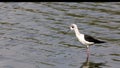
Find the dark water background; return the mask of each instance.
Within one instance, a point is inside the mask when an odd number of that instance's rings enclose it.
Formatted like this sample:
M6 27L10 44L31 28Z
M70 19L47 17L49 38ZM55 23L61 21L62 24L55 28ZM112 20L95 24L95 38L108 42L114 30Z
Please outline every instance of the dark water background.
M86 65L86 68L120 68L120 2L103 2L105 3L99 2L100 3L94 2L82 2L78 3L74 2L67 3L67 2L20 2L13 2L15 3L9 2L1 2L0 5L0 68L84 68ZM74 32L70 31L68 33L69 27L69 25L75 22L78 26L81 33L88 34L95 37L108 42L108 43L96 45L90 47L91 53L89 60L87 60L85 47L82 45L80 43L77 39L74 34Z

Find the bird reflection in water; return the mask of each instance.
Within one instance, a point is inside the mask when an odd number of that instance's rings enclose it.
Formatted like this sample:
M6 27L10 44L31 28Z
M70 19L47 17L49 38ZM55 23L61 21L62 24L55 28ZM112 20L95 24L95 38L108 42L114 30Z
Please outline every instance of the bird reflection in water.
M101 68L101 66L105 66L105 63L102 62L100 63L91 62L89 59L89 57L88 55L85 62L83 62L82 66L79 67L82 68Z

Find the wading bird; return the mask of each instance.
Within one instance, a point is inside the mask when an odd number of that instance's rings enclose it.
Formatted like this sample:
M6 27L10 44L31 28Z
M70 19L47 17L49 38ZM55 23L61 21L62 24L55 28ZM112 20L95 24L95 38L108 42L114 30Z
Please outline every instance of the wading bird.
M89 46L94 44L105 43L104 41L101 41L92 37L88 35L82 34L81 31L80 33L76 24L71 24L70 27L71 30L74 30L76 36L80 42L84 45L86 45L87 51L87 55L88 57L90 53Z

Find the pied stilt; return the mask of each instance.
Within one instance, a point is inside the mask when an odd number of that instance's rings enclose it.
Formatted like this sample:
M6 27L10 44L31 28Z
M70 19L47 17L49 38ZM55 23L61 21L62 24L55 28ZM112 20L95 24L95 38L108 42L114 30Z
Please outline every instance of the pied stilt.
M87 51L87 56L89 56L89 51L90 53L89 49L89 46L94 44L105 43L104 41L101 41L94 38L88 35L87 35L80 33L76 24L71 24L70 27L71 30L74 30L76 36L80 42L84 45L86 45Z

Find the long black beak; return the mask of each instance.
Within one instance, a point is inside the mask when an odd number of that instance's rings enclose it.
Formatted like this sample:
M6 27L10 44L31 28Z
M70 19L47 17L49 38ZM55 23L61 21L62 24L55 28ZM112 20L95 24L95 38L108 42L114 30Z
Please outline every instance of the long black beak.
M69 28L66 30L66 34L68 34L71 30L69 25Z
M65 34L67 34L72 30L69 29L68 28L65 32Z
M68 34L71 30L69 25L69 29L67 30Z

